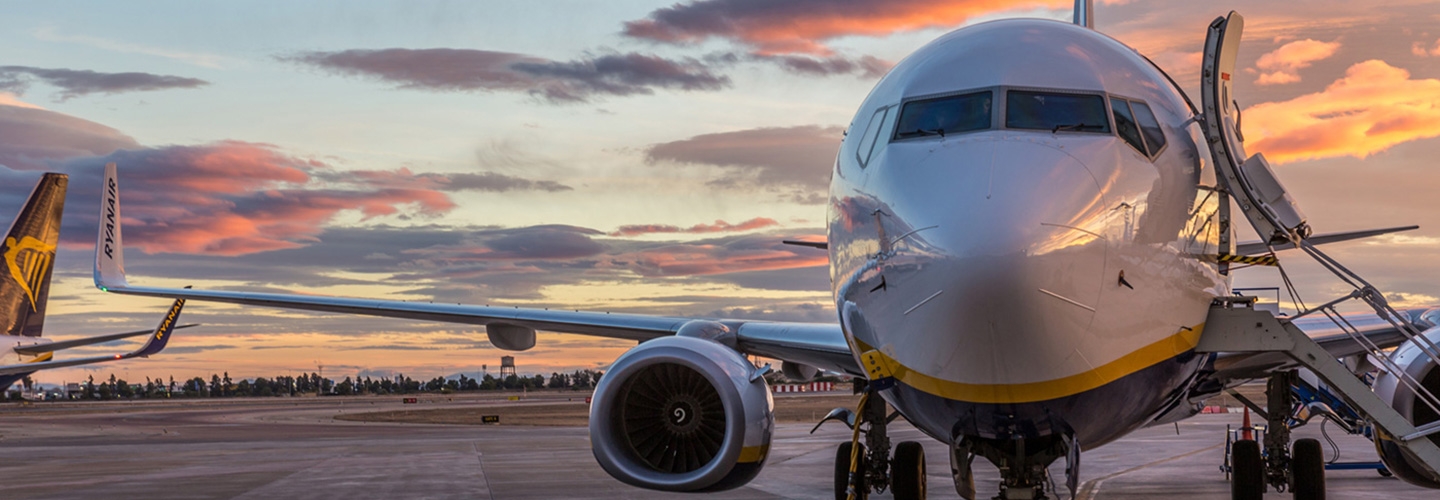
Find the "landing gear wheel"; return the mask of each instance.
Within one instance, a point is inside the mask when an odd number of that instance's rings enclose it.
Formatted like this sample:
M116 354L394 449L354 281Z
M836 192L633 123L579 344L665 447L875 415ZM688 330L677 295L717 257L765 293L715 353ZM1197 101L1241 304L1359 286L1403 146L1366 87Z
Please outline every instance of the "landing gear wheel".
M852 442L844 442L837 448L834 477L835 500L850 500L849 491L852 485L850 470L852 447ZM859 447L856 459L856 473L854 477L854 482L856 494L853 500L865 500L867 496L867 489L863 487L864 480L867 467L865 448L863 444L854 444Z
M1292 461L1291 465L1292 481L1291 487L1295 500L1324 500L1326 496L1323 453L1320 443L1315 439L1301 439L1294 442L1292 450Z
M1259 443L1253 440L1239 440L1232 443L1231 457L1232 473L1231 482L1232 500L1262 500L1266 488L1265 475L1265 466L1261 455Z
M926 473L924 452L921 443L910 441L898 443L891 463L892 485L895 500L923 500L926 496Z

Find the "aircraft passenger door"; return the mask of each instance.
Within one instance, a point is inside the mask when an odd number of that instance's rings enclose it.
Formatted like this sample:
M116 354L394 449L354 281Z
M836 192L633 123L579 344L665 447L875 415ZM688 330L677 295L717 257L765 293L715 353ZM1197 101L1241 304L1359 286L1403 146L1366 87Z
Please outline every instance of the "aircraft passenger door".
M1203 112L1203 128L1222 186L1233 195L1235 200L1260 237L1272 243L1296 242L1308 236L1310 231L1305 217L1273 172L1262 154L1246 157L1241 129L1243 117L1233 90L1236 62L1244 22L1242 16L1232 11L1227 17L1218 19L1210 25L1205 47L1201 89Z
M1238 103L1233 94L1233 78L1243 27L1243 16L1232 11L1226 19L1218 19L1210 27L1211 32L1206 44L1202 72L1202 101L1206 123L1207 136L1216 133L1227 157L1235 164L1243 162L1247 156L1243 147L1243 137L1239 128L1241 117Z

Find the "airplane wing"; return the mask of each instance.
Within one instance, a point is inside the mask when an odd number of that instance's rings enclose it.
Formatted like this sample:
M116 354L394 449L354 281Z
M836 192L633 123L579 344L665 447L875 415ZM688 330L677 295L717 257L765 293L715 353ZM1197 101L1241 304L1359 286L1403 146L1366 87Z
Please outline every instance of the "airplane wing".
M17 354L33 355L84 346L114 341L154 333L154 330L148 329L78 339L25 346L18 346L13 349ZM175 325L174 329L180 329L194 327L200 324Z
M129 286L123 267L123 251L118 183L115 165L108 164L103 188L94 273L95 285L103 291L134 295L188 299L301 310L365 315L485 326L491 343L500 349L521 351L534 347L536 330L640 341L673 335L691 321L715 321L723 324L736 334L738 349L745 353L789 361L827 370L860 375L864 373L855 361L839 325L655 316L593 312L514 308L319 296Z
M175 323L185 303L185 299L177 299L161 322L154 330L145 331L151 335L142 346L129 353L54 361L33 362L9 365L0 365L0 376L26 374L41 370L97 363L137 357L146 357L160 352L167 344L173 332L177 327Z
M1306 241L1314 245L1333 243L1381 235L1391 233L1419 229L1418 224L1408 226L1321 234L1308 237ZM1286 243L1272 246L1267 246L1265 242L1256 240L1236 244L1236 255L1250 256L1268 254L1272 248L1276 251L1295 248L1293 243Z

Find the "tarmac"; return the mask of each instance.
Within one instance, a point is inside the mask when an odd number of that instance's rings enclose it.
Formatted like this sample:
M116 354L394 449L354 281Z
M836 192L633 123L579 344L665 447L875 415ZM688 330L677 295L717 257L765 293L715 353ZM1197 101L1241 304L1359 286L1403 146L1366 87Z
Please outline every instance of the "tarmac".
M600 498L669 499L678 495L634 488L608 477L594 461L585 427L477 426L371 423L333 420L336 414L415 408L396 397L348 398L277 398L190 402L126 402L0 406L0 499L134 498L159 499L342 499L351 500L418 498L515 499ZM1082 454L1080 499L1227 499L1229 485L1221 470L1226 425L1239 425L1239 414L1201 415L1179 423L1146 429ZM841 424L829 424L811 436L809 424L779 424L765 468L752 483L731 491L685 497L700 499L831 498L834 447L851 435ZM1326 476L1330 499L1435 499L1438 493L1378 475L1375 470L1329 471ZM930 499L956 498L945 448L899 421L892 428L892 441L915 440L925 444ZM1370 441L1330 428L1342 461L1376 461ZM998 472L982 459L976 461L976 483L983 499L997 494ZM547 402L454 401L430 399L417 406L432 407L543 404ZM1296 430L1297 437L1320 437L1319 421ZM1052 467L1064 499L1063 460ZM1292 496L1273 492L1266 497L1280 499ZM1322 440L1328 459L1336 453ZM891 498L888 492L871 498Z

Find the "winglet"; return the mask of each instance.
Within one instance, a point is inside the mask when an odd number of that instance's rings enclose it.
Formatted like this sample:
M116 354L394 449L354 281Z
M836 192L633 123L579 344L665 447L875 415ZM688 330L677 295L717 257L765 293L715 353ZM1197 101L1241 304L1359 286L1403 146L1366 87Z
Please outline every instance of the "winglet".
M141 347L126 357L143 357L158 353L165 348L175 328L186 299L176 299L169 311L156 328L153 333Z
M105 168L105 178L103 183L98 228L94 274L94 280L97 288L106 291L127 287L124 268L123 248L121 234L121 218L119 198L117 169L115 163L108 163Z

